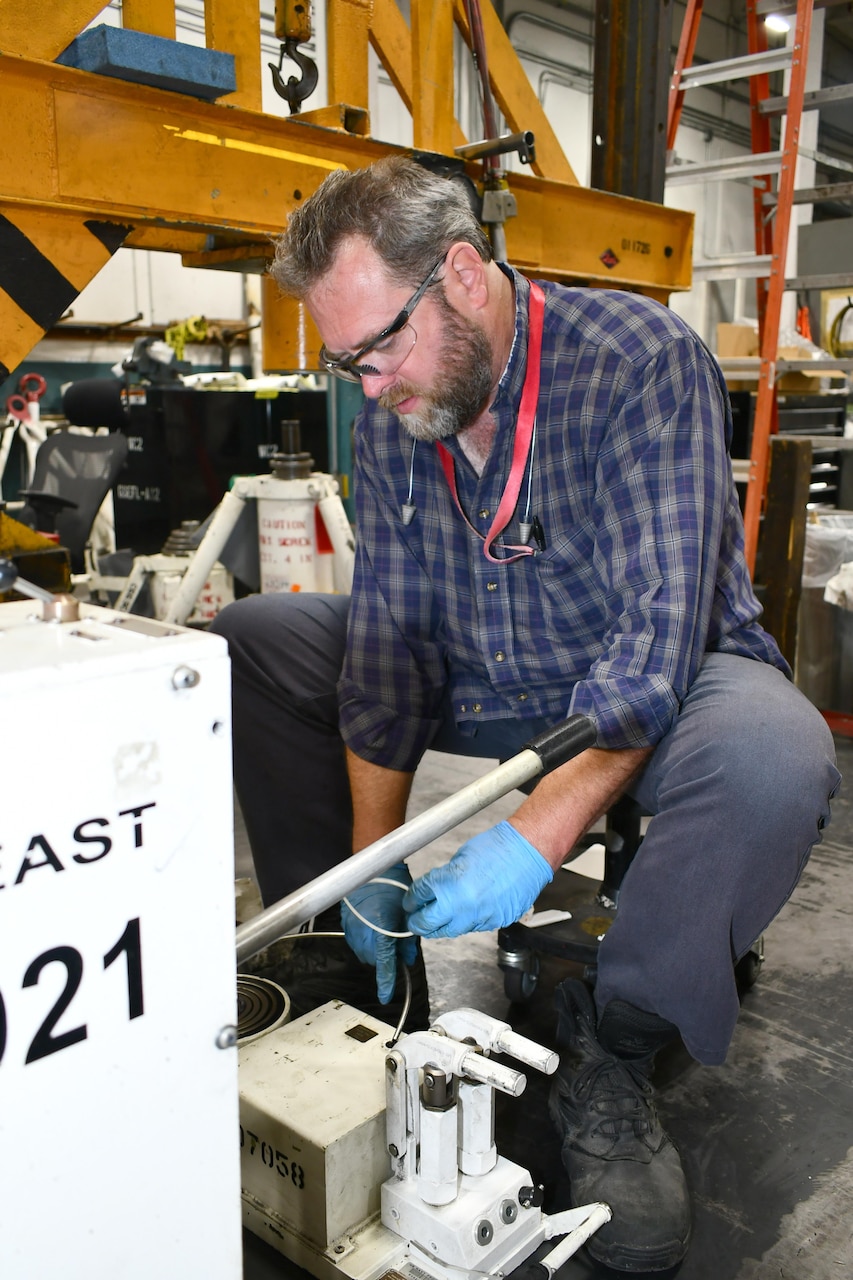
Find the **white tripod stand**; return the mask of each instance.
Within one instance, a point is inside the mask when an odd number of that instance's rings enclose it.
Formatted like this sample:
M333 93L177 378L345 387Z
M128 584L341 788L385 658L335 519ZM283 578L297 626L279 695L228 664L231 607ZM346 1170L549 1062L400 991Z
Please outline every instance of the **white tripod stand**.
M222 553L251 501L256 502L259 579L261 592L310 591L350 593L354 561L354 535L341 500L339 483L332 475L313 471L313 458L300 450L298 422L282 422L286 450L271 458L272 474L236 478L211 516L201 541L191 556L137 557L113 607L128 613L149 574L165 568L182 575L160 620L182 626L189 618Z

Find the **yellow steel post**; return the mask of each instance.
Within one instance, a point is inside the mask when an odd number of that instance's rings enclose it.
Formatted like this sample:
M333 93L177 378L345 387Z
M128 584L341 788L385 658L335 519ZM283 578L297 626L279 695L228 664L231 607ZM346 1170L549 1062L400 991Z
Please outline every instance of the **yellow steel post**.
M411 32L395 0L374 0L369 34L370 42L398 93L404 106L412 113L414 98L412 40ZM450 149L464 145L467 140L454 117L451 126ZM449 66L445 73L449 83L451 76Z
M25 57L52 61L104 10L104 0L1 0L0 5L0 53L21 55Z
M237 90L222 100L230 106L238 106L258 111L262 109L260 14L259 5L246 5L243 0L204 0L206 44L209 49L234 54Z
M303 303L281 295L277 285L268 275L262 278L261 306L262 314L262 359L264 370L270 372L316 371L319 367L320 336Z
M416 148L448 154L453 150L454 94L453 59L453 0L412 0L411 9L413 83L413 141Z
M190 230L181 231L176 228L163 228L146 224L135 228L129 234L124 243L124 247L179 253L186 255L203 252L208 245L209 237L204 232Z
M368 86L368 48L370 17L370 0L328 0L326 10L328 96L331 102L344 103L367 110L369 97Z
M123 0L121 14L123 27L129 29L172 40L176 39L176 23L175 0Z

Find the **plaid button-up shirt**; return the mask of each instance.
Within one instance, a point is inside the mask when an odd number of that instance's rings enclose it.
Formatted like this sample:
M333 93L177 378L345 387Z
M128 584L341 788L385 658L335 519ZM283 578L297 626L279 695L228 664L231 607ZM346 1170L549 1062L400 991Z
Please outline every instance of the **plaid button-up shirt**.
M601 747L652 746L666 733L707 652L729 652L789 669L772 638L763 630L743 554L743 527L727 449L731 423L726 387L716 363L698 337L671 311L653 301L622 292L574 289L543 283L546 296L531 505L545 532L545 550L509 564L492 564L454 503L434 445L414 444L394 415L368 402L355 425L356 560L346 661L338 689L343 737L358 756L393 769L412 770L433 735L446 691L460 727L505 717L559 719L577 711L593 719ZM474 529L486 535L509 476L513 434L526 366L529 283L509 270L517 292L514 345L491 410L498 426L490 456L479 478L454 439L446 443L455 460L459 501ZM493 549L519 542L527 488L526 474L515 516ZM412 466L415 517L407 526L401 516Z

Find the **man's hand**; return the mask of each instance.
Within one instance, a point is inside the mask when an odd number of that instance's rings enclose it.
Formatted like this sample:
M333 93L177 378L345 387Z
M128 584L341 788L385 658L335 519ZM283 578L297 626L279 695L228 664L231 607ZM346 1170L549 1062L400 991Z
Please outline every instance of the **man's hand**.
M417 954L417 940L412 937L400 938L390 937L371 928L356 916L345 901L341 909L342 925L347 942L361 961L376 966L377 992L380 1003L387 1004L392 999L396 983L398 955L405 965L413 965ZM348 902L364 919L390 933L404 933L409 929L403 907L404 890L413 884L405 862L399 862L382 877L394 881L402 887L372 881L348 894Z
M425 938L453 937L475 931L488 931L514 923L532 906L542 889L553 877L553 870L539 852L506 820L467 841L449 863L430 872L416 881L403 897L402 906L409 914L408 927Z

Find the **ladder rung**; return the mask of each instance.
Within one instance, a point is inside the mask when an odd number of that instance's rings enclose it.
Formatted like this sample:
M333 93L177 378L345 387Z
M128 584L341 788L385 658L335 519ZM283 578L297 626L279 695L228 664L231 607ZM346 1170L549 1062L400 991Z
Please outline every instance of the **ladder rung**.
M701 163L668 166L665 171L666 181L671 185L685 185L697 181L720 180L735 178L760 177L780 172L783 152L779 151L754 154L750 153Z
M822 373L844 373L853 371L853 358L837 358L828 356L814 359L797 359L779 358L776 363L777 377L787 372ZM745 380L752 378L757 380L760 374L762 361L760 356L744 357L731 357L715 356L716 362L725 374L736 375Z
M791 63L791 48L781 48L775 50L731 58L711 63L694 65L683 70L678 85L678 89L685 90L703 87L710 84L758 75L788 68Z
M809 290L846 289L853 287L853 272L845 272L804 276L786 279L785 288L789 290L805 291Z
M777 362L777 373L792 372L819 373L846 372L853 370L853 359L844 359L829 356L810 359L797 359L779 358Z
M796 14L799 0L756 0L755 11L757 16L765 16L771 13L778 14ZM817 10L834 7L842 3L847 3L847 0L814 0L813 10Z
M743 379L753 378L758 379L761 369L760 357L729 357L715 356L716 362L724 373L729 375L736 374Z
M755 7L755 11L758 16L763 16L772 12L782 14L796 11L797 7L797 0L756 0Z
M714 261L694 265L692 274L695 281L710 279L717 280L762 278L769 276L772 262L772 255L748 255L744 254L727 258L722 257Z
M707 280L756 279L769 277L773 260L772 255L760 255L740 254L727 257L722 256L714 261L694 264L692 274L694 281ZM853 288L853 271L786 278L784 288L788 291L799 291Z
M853 163L836 156L832 156L827 153L813 150L800 146L798 154L805 159L812 160L817 164L837 171L853 173Z
M830 105L853 97L853 84L842 84L822 89L807 91L804 95L803 110L809 110L825 105ZM766 99L758 103L758 112L763 116L769 117L781 115L787 111L788 103L788 96L780 96Z
M793 204L806 204L825 201L834 201L845 202L853 200L853 182L845 183L827 183L823 185L811 188L803 188L793 192ZM766 206L774 206L777 202L778 197L776 192L767 192L762 197L762 203Z

